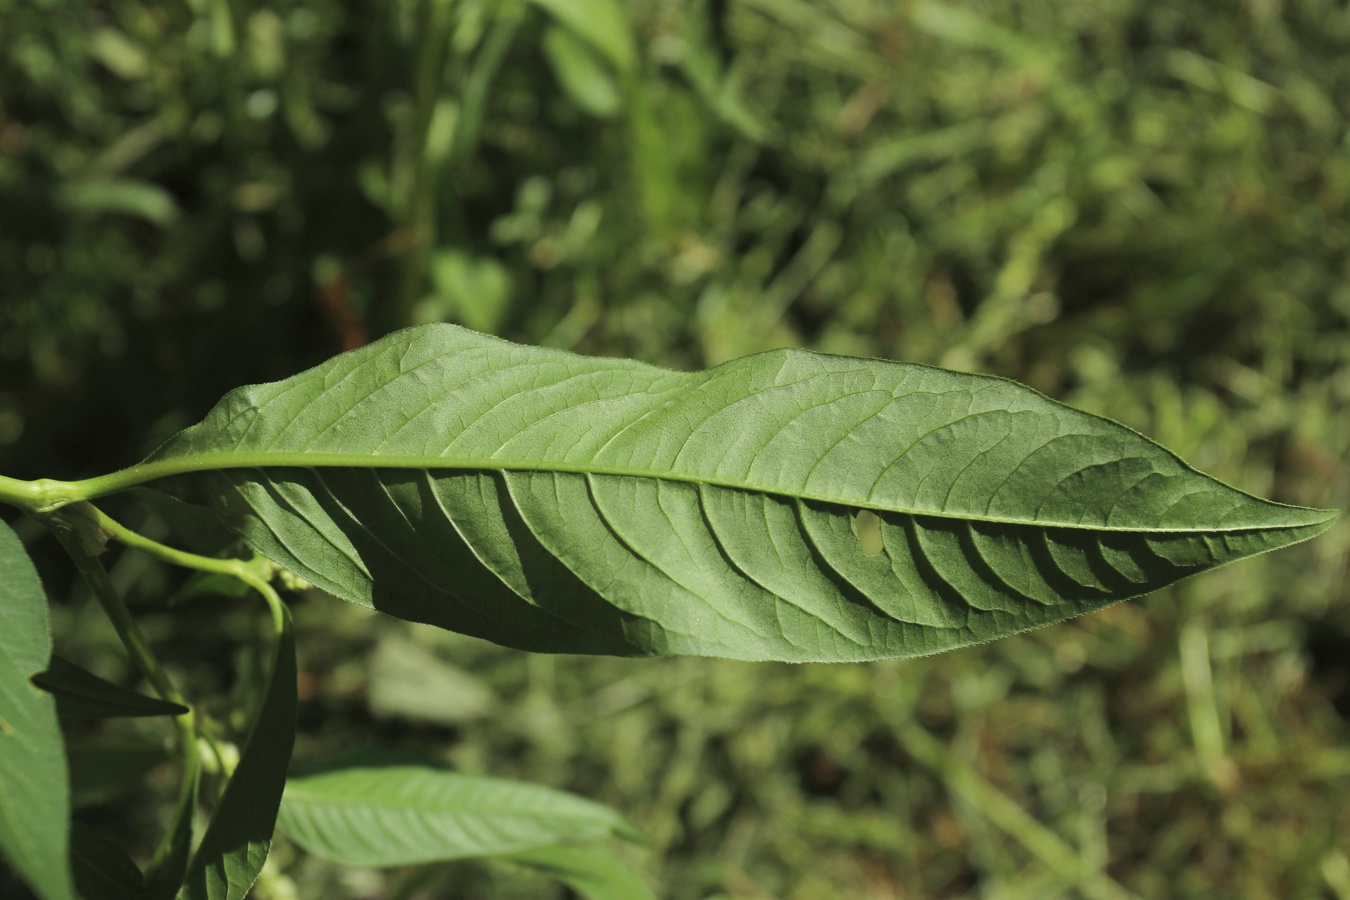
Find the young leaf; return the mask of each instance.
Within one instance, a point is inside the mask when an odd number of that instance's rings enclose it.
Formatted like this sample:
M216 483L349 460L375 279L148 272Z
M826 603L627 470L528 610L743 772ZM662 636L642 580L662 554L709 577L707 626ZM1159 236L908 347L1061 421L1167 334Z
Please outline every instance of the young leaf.
M289 612L282 608L282 622L262 704L238 764L189 867L185 881L178 895L179 900L242 900L249 891L267 859L294 741L297 706L297 671L294 639Z
M261 553L334 594L396 615L531 650L619 654L693 654L748 659L840 661L927 654L1014 634L1143 594L1197 572L1312 537L1329 526L1336 514L1262 501L1197 472L1163 448L1121 425L1068 408L1012 381L907 364L788 351L762 353L695 374L515 345L446 324L408 329L281 382L232 391L200 423L170 440L139 467L105 478L95 491L177 474L202 489L225 523ZM854 521L864 510L873 514L865 545Z
M95 718L141 717L186 714L190 710L178 704L149 697L114 684L58 656L53 656L47 670L33 677L33 683L54 696L58 715L70 717Z
M398 765L381 767L350 767L289 781L278 823L287 836L308 851L324 859L356 865L390 867L470 857L496 856L541 848L563 841L587 842L616 836L639 841L643 838L614 811L587 800L541 786L441 770L423 766Z
M42 900L74 900L75 892L69 860L70 803L64 744L57 721L54 700L31 683L30 678L47 667L52 652L46 599L36 572L20 540L6 522L0 520L0 852Z

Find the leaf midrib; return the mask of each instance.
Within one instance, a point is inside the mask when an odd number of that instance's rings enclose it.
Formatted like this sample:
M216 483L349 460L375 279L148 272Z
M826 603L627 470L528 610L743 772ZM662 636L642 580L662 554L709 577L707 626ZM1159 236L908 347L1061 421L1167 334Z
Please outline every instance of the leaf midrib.
M158 479L187 474L234 469L262 469L287 468L312 469L333 468L527 472L637 478L713 487L858 509L969 522L1112 533L1165 534L1206 534L1285 530L1328 524L1338 516L1337 511L1292 506L1251 498L1278 508L1307 513L1325 513L1321 518L1289 524L1212 526L1199 528L1155 527L1110 527L1093 524L1026 519L904 508L868 502L861 503L807 491L791 492L782 489L703 476L698 477L641 469L492 458L322 453L287 451L257 452L236 453L203 453L150 461L108 475L61 485L71 500L91 499Z

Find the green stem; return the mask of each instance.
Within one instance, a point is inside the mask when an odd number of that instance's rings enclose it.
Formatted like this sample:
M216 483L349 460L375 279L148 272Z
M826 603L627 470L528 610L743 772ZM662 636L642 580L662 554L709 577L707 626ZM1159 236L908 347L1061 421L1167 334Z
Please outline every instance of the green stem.
M260 557L250 561L212 558L169 547L129 529L87 502L77 502L47 517L57 525L53 529L92 584L118 630L133 655L164 698L184 703L162 672L108 578L106 572L89 550L91 542L99 547L109 537L165 562L187 568L232 576L254 588L269 605L275 633L280 636L287 625L284 604L269 582L271 564ZM185 766L174 826L167 832L150 865L147 877L176 885L182 873L173 869L185 860L185 850L199 777L200 763L194 719L190 713L177 719ZM210 741L219 761L219 749Z
M190 815L198 781L200 761L196 744L195 714L161 667L97 556L101 550L105 532L99 526L99 511L87 503L78 503L42 517L43 522L64 548L109 618L128 653L162 699L189 707L188 713L173 717L184 768L175 819ZM175 823L166 833L153 858L151 869L152 874L173 855L176 845L183 840L182 829Z
M37 482L24 481L0 475L0 501L31 511L39 498L40 489Z
M87 503L78 503L58 510L43 518L44 523L64 548L89 586L112 623L121 641L134 662L162 699L187 706L160 666L96 554L101 551L102 538L97 529L97 511Z
M88 503L81 503L76 506L98 529L100 533L165 562L187 568L235 577L261 594L271 610L275 624L280 630L282 618L281 609L282 601L269 582L272 564L259 557L253 560L223 559L203 556L167 546L131 530Z

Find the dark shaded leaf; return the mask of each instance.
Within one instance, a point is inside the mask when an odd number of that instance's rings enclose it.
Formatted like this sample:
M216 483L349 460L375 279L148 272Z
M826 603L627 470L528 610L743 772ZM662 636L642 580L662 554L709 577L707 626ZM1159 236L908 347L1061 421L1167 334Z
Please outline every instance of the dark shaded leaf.
M146 696L114 684L58 656L53 656L47 670L35 676L32 682L55 697L58 715L72 717L95 718L139 717L187 714L190 710L178 704Z
M76 885L83 900L145 900L146 889L142 872L124 850L93 829L76 822L73 826L71 836L71 855Z

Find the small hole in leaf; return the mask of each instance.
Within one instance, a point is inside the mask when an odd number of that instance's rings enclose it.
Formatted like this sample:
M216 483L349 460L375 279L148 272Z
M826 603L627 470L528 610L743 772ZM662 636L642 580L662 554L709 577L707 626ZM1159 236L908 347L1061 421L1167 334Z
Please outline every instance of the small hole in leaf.
M881 529L881 520L873 511L864 509L859 511L854 517L854 529L859 541L863 553L868 556L875 556L883 553L884 545Z

